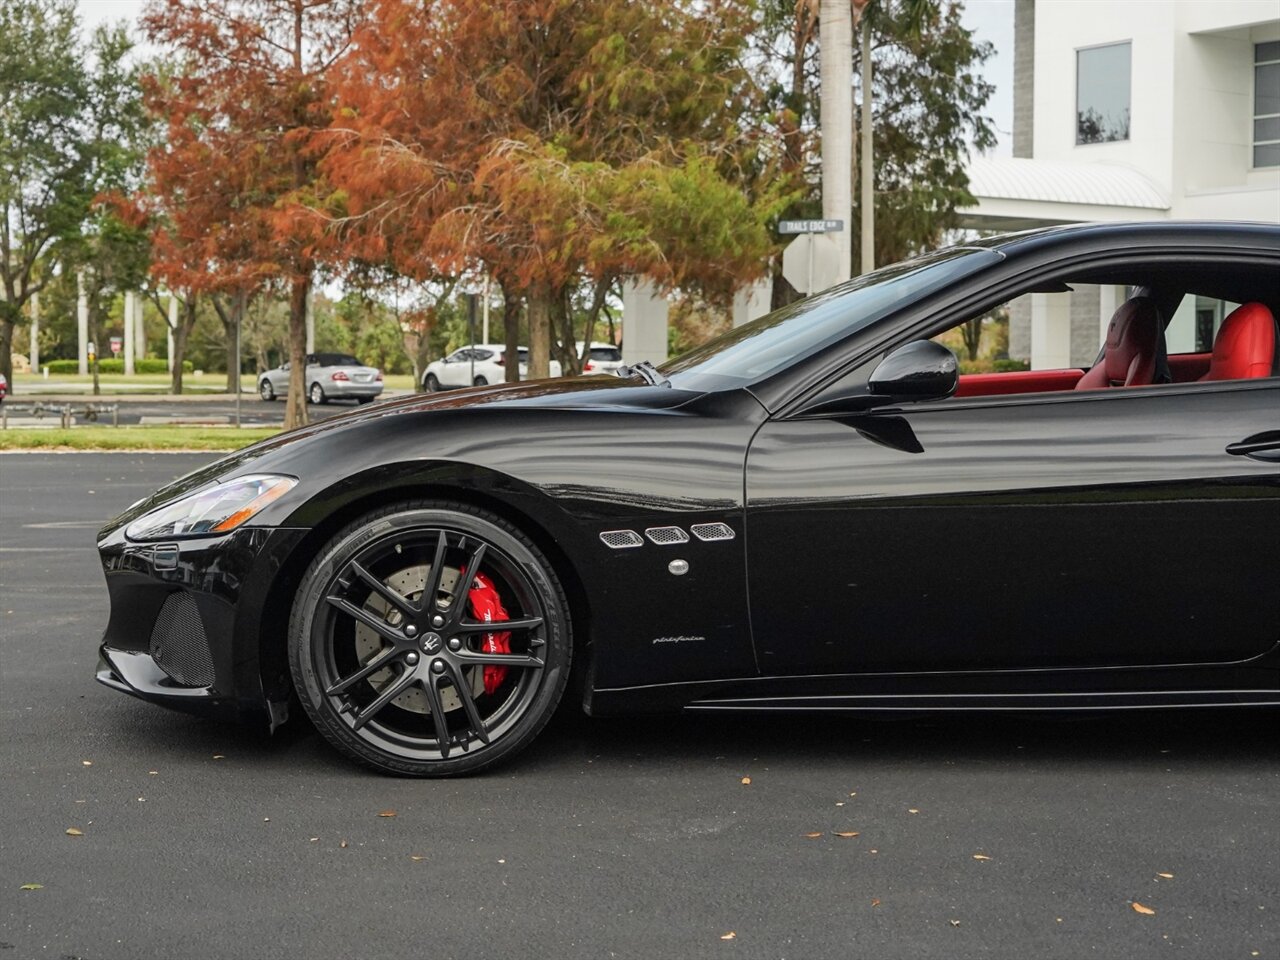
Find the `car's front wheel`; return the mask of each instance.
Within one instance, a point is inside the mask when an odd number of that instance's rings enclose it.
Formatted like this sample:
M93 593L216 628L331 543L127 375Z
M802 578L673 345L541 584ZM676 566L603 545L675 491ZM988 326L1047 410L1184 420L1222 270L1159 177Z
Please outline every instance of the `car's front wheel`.
M571 658L571 636L567 600L553 569L530 539L505 520L467 504L418 502L382 508L349 525L329 542L307 571L295 600L289 635L290 669L303 706L323 736L348 757L383 772L426 777L470 773L504 759L526 746L551 718L566 686Z
M260 383L259 391L261 399L268 402L275 400L275 392L269 379L265 378Z
M435 374L428 374L425 379L425 387L428 392L439 392L441 388L441 383Z

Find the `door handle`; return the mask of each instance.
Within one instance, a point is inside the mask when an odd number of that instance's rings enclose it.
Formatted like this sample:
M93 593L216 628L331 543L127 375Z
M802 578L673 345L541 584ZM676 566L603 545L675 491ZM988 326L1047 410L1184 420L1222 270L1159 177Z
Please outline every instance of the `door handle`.
M1225 449L1227 454L1245 456L1259 461L1280 463L1280 431L1268 431L1261 433L1255 434L1242 440L1228 445Z

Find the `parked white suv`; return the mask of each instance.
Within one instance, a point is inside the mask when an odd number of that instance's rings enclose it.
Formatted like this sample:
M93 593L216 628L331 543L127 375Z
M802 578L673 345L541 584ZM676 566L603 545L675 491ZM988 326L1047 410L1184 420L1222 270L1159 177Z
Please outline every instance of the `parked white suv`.
M616 374L619 367L623 366L621 349L617 346L609 343L592 341L588 355L582 366L582 374L587 375ZM582 357L583 343L579 341L576 345L577 356Z
M477 344L456 350L442 359L431 362L424 373L422 383L424 390L431 392L445 389L504 382L506 378L506 349L504 344ZM528 371L528 347L518 347L519 379L526 379ZM561 376L561 364L553 358L550 362L550 376L557 377Z

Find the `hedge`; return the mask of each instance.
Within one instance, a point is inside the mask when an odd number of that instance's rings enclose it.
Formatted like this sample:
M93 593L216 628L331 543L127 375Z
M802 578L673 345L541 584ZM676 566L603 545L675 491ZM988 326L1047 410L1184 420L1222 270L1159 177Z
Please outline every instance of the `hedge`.
M141 374L155 374L168 372L167 360L162 358L135 359L135 372ZM41 366L47 366L51 374L78 374L79 366L77 360L53 360ZM99 374L124 374L124 361L120 359L103 359L98 361ZM191 361L183 361L183 373L192 373L194 368Z

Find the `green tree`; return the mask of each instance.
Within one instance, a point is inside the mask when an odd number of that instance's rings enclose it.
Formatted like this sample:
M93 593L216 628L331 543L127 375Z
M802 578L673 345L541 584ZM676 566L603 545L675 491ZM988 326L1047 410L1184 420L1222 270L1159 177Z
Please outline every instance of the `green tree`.
M76 236L96 190L91 178L97 144L92 140L87 104L90 84L73 0L8 0L0 6L0 371L12 381L11 354L14 328L27 302L48 283L54 271L37 269L41 260L59 240Z

